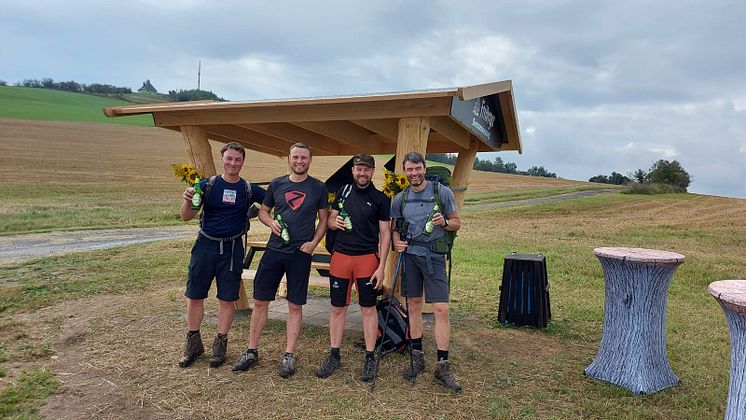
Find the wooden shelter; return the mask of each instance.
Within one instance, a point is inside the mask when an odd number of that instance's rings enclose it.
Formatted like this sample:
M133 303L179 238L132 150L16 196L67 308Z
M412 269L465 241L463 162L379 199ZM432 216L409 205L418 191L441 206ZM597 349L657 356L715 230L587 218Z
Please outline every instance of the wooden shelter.
M106 107L104 113L110 117L144 114L152 114L155 126L182 132L189 162L207 176L216 174L209 139L220 142L237 142L249 149L277 156L287 156L292 143L301 141L312 146L314 155L396 154L396 168L400 170L403 156L412 150L421 153L459 153L453 175L453 188L460 210L477 152L512 150L522 152L519 127L512 88L510 80L474 86L362 95L239 102L222 102L206 101ZM395 256L391 256L387 269L387 283L392 280Z

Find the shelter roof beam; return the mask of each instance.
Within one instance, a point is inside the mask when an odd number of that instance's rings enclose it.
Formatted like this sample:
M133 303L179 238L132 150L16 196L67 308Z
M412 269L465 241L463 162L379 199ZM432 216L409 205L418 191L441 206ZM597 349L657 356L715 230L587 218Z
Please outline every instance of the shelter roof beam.
M372 154L380 154L381 141L372 133L368 130L352 123L345 121L329 121L327 122L296 122L292 124L302 128L344 143L341 147L347 149L345 145L352 146L352 150L356 150L356 153L364 152Z
M302 128L289 123L257 123L253 124L238 124L239 127L245 128L284 140L292 143L301 142L307 144L313 148L314 152L321 151L334 155L339 153L340 146L338 142L326 136Z

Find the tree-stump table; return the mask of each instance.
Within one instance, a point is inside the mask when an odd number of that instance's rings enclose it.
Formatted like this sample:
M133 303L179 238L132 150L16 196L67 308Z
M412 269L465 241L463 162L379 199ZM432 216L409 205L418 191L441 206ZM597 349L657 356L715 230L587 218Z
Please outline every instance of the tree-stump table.
M667 300L668 285L677 266L684 262L685 257L679 253L639 248L605 247L593 249L594 254L599 258L605 277L605 296L604 323L599 350L594 360L585 370L586 375L626 388L636 394L653 393L680 383L679 379L672 370L666 354L666 336L665 315Z
M730 331L731 357L729 391L725 416L725 420L746 419L746 280L724 280L711 283L708 288L708 292L719 302L725 313Z

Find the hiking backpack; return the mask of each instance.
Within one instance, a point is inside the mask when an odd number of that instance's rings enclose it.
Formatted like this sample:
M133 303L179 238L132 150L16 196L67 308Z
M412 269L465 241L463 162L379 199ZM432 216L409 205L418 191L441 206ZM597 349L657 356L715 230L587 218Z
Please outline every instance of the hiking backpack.
M330 254L333 253L335 241L336 241L336 236L338 232L335 230L327 229L325 237L325 248ZM353 189L353 184L346 184L342 190L341 199L346 200L349 196Z
M376 306L378 321L378 327L376 343L376 350L380 346L382 354L387 354L394 351L402 352L407 348L410 338L410 333L408 327L408 315L406 310L396 298L392 296L387 296L378 302ZM388 317L388 327L386 327L386 320L389 309L391 313ZM386 335L382 336L385 329Z
M444 254L448 261L448 284L450 290L450 286L452 267L452 250L453 244L457 235L457 231L446 231L446 235L434 241L430 246L430 251L440 254ZM400 214L402 215L402 219L397 224L397 231L406 233L407 229L406 224L403 219L403 213L407 198L411 187L407 187L404 191L400 203ZM442 210L443 208L443 204L440 198L440 189L441 183L437 181L429 181L433 183L433 189L435 201Z

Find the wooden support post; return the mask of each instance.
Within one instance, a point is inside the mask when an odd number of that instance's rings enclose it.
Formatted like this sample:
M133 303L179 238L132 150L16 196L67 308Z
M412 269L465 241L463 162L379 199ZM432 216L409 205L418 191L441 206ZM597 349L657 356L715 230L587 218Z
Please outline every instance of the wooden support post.
M210 144L207 138L207 132L198 126L181 126L181 131L186 147L186 154L190 164L194 166L198 171L208 177L216 175L215 165Z
M430 126L427 118L401 118L398 123L398 132L395 162L395 173L403 174L402 164L405 153L414 151L420 153L424 156L426 153L428 139L430 131ZM386 294L390 293L394 277L398 255L397 251L393 251L389 253L388 259L386 264L384 290ZM431 305L425 305L422 312L432 312ZM397 290L396 295L398 299L402 299Z
M454 195L456 200L457 208L460 214L462 209L468 184L468 180L473 169L473 166L476 158L478 147L478 140L473 136L471 136L469 149L460 151L455 165L452 180L452 187L454 191Z

